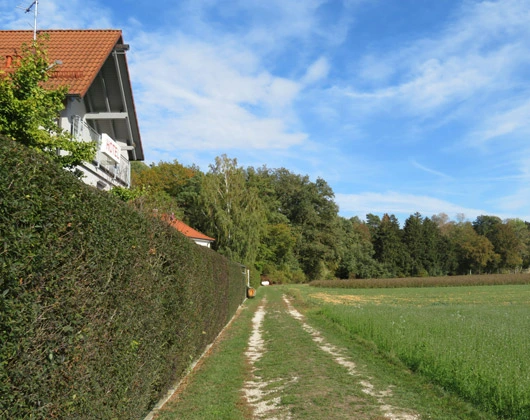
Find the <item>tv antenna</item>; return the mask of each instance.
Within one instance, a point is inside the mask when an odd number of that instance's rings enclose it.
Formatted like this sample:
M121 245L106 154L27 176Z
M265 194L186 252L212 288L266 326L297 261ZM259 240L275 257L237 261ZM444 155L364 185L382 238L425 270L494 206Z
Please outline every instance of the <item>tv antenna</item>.
M26 8L18 6L18 8L19 8L25 11L25 13L29 13L33 10L34 14L33 35L33 40L36 41L37 35L37 26L38 6L39 0L35 0Z

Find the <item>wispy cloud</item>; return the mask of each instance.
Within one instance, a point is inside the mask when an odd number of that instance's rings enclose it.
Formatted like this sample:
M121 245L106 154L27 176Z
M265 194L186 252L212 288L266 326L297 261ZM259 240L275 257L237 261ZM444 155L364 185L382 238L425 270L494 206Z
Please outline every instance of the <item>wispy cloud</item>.
M356 100L369 101L373 111L391 106L398 113L431 118L441 111L450 112L464 102L484 103L485 95L514 88L520 81L516 73L530 62L528 44L522 41L529 36L530 7L527 0L509 0L501 2L470 2L460 9L458 18L437 36L421 39L389 54L374 55L373 53L361 59L361 77L379 83L371 89L363 89L354 85L344 88L344 94Z
M77 29L89 27L95 29L105 29L112 28L112 14L109 8L97 1L89 0L71 0L67 2L54 0L39 2L38 29ZM31 0L26 2L12 2L12 8L5 7L9 12L0 14L0 26L4 29L33 29L33 10L29 13L25 14L23 8L30 6ZM22 9L15 6L22 5Z
M325 57L321 57L317 60L308 68L306 73L302 79L303 84L311 84L324 78L329 74L330 66L328 61Z
M384 193L375 193L369 192L358 194L336 194L336 200L342 213L357 215L362 218L368 213L381 214L386 213L395 214L403 220L410 215L418 212L427 217L440 213L445 213L451 217L455 217L458 214L465 214L466 217L472 219L482 214L487 214L484 210L472 208L468 208L446 201L433 197L422 195L405 194L394 191L389 191Z
M452 179L452 177L446 174L427 167L419 163L413 159L410 160L411 164L415 167L421 170L439 177L448 179Z
M495 114L489 116L475 131L471 132L467 138L470 145L477 146L483 146L485 143L497 140L502 141L505 136L516 134L520 139L522 144L527 144L530 133L530 100L525 98L519 104L512 98L509 104L504 104L508 109L503 110L499 109Z

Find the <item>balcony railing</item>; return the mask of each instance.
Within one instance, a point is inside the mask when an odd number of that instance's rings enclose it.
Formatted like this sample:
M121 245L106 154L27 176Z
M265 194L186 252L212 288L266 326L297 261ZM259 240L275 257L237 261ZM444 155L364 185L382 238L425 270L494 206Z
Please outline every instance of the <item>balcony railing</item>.
M94 159L94 163L97 168L102 170L112 177L114 179L127 186L130 186L130 164L128 159L121 155L120 156L120 162L116 163L101 152L101 135L86 123L81 117L77 115L73 117L72 124L72 136L78 141L87 142L91 142L93 141L97 143L97 151Z

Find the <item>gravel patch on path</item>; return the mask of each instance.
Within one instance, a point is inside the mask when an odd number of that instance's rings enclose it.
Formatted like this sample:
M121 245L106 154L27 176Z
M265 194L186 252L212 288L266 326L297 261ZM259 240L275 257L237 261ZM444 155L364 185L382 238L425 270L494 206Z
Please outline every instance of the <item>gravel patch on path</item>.
M245 354L251 366L252 378L245 382L243 392L250 406L253 410L255 418L271 420L287 420L291 419L290 413L280 407L281 398L279 395L286 385L295 381L296 378L286 381L281 379L270 381L262 381L256 374L257 369L255 363L260 360L266 350L265 343L262 334L262 326L266 313L265 307L266 301L266 299L256 311L252 320L253 328Z
M305 322L305 317L295 309L288 298L284 294L283 299L287 306L288 311L291 316L299 321L306 332L310 334L313 340L318 346L323 351L331 356L335 362L344 367L351 376L358 377L360 376L356 369L356 364L344 355L345 351L330 343L327 343L318 330L312 327ZM375 398L380 405L380 409L384 413L384 417L393 420L420 420L420 415L407 413L390 405L385 402L386 398L392 395L390 387L382 391L376 391L374 385L365 379L358 380L364 393Z

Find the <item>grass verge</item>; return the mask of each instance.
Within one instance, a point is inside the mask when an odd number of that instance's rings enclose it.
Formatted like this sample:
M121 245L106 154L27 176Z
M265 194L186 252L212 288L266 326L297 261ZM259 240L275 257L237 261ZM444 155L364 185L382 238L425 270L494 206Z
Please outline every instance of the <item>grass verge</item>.
M244 352L247 346L250 333L252 316L260 300L258 298L246 301L238 315L211 348L208 354L195 368L189 375L175 394L158 413L156 420L204 420L208 419L247 420L252 418L251 412L243 398L241 392L244 382L248 374L248 366L244 356Z

